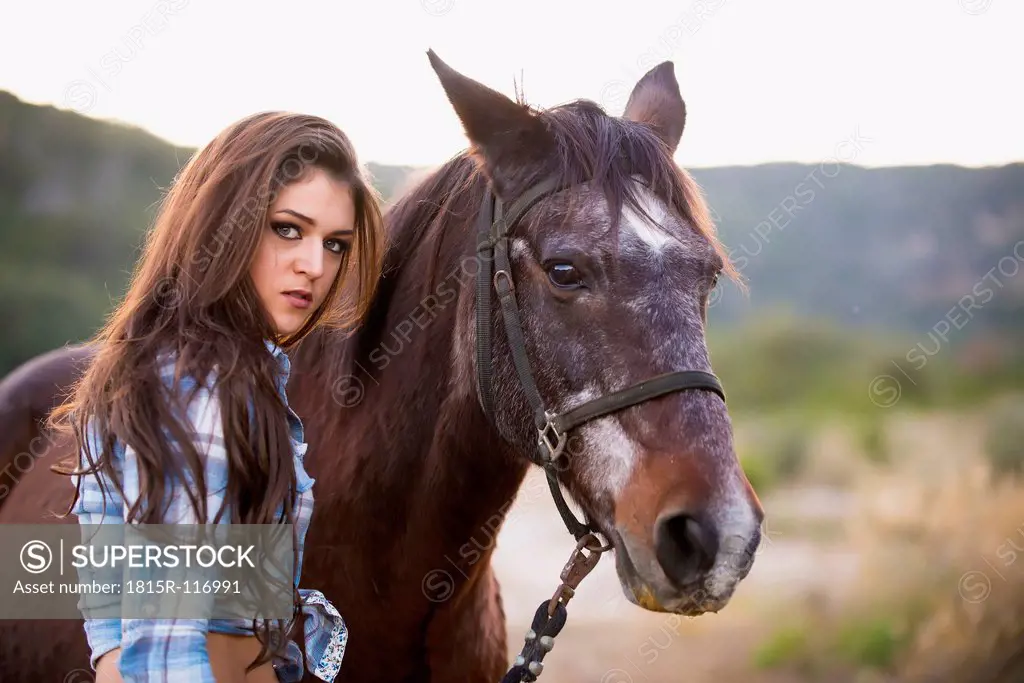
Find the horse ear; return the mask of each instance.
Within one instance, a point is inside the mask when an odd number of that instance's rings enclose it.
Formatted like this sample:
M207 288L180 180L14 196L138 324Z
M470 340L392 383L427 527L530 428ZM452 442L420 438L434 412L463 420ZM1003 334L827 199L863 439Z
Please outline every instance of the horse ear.
M437 75L476 152L482 158L485 171L492 181L499 196L506 198L514 177L525 167L541 162L553 149L553 141L542 122L529 108L482 84L457 72L440 59L432 49L427 53L432 67Z
M667 61L654 67L643 76L633 89L623 114L623 118L649 125L659 138L664 141L672 153L676 151L685 125L686 109L674 73L673 62Z

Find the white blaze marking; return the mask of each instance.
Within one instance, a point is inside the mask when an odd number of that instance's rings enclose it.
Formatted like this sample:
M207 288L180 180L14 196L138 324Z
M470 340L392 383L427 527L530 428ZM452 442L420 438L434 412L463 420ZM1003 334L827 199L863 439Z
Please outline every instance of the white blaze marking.
M663 203L645 188L641 188L639 192L642 208L651 219L636 211L631 206L624 206L623 211L624 224L632 230L633 234L653 252L660 253L664 247L675 239L660 227L660 223L665 220L667 213Z

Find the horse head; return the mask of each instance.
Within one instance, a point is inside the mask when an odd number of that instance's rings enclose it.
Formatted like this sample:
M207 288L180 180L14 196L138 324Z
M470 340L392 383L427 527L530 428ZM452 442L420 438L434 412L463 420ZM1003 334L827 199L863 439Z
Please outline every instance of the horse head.
M538 447L537 402L556 415L670 373L713 376L705 335L707 302L720 274L736 275L717 239L697 185L672 159L684 130L686 110L670 62L654 67L635 86L622 117L610 117L596 104L583 99L539 112L453 70L430 51L430 61L472 145L471 151L498 204L513 206L541 183L550 183L542 199L508 219L507 286L521 321L521 338L512 342L498 323L490 328L491 393L481 399L501 435L528 456ZM558 453L558 479L585 512L590 523L614 545L617 573L626 598L645 609L693 615L721 609L750 569L759 541L763 510L738 461L726 402L716 391L675 390L627 402L573 428ZM478 335L471 322L460 321L466 334L455 334L464 358L473 357ZM520 344L535 385L534 401L513 356ZM497 296L490 300L490 322L509 314Z

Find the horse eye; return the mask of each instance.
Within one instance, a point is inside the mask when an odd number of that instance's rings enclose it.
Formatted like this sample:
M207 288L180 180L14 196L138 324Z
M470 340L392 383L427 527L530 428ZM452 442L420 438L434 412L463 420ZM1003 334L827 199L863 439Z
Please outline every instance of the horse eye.
M555 286L566 289L574 289L583 286L580 275L575 266L569 263L556 263L548 267L548 276L550 280Z

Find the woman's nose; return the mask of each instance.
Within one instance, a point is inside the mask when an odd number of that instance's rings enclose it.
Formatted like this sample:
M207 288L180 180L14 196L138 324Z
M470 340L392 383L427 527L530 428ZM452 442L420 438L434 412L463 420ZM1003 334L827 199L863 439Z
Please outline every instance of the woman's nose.
M314 279L320 277L323 273L323 250L319 245L316 240L308 240L309 244L303 244L297 257L296 262L296 269L309 277Z

